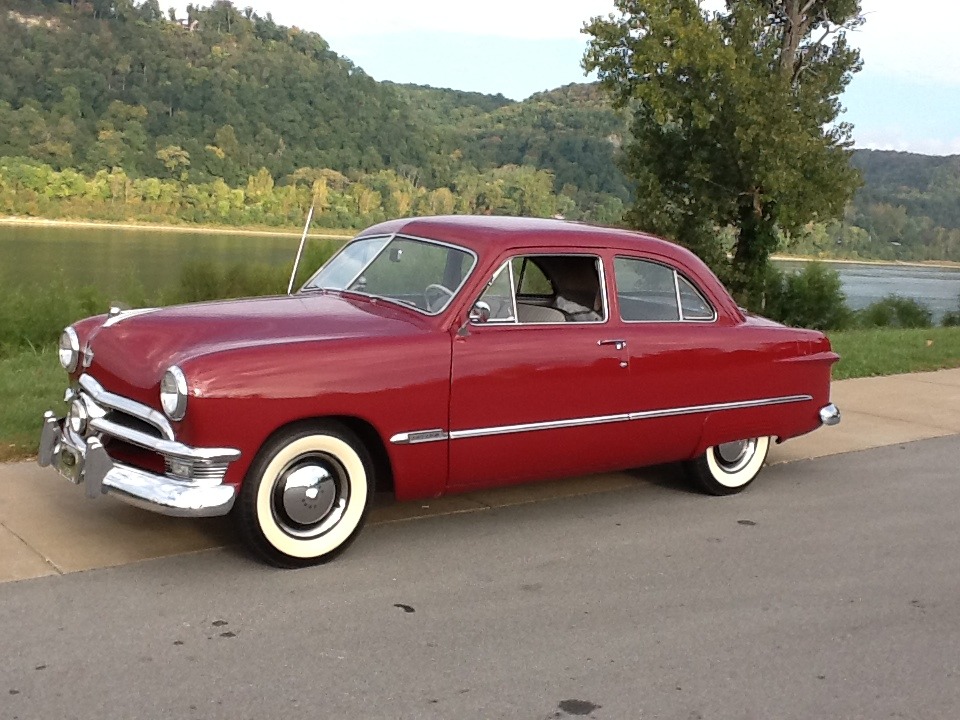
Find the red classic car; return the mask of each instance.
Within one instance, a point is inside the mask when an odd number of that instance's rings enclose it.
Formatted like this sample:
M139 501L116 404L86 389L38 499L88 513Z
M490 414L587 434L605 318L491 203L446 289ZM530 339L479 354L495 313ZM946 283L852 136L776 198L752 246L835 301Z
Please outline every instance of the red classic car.
M488 217L440 217L393 220L362 231L293 295L120 312L82 320L63 331L59 357L71 380L64 420L46 412L38 461L85 485L88 497L107 493L150 510L183 517L234 514L241 536L261 557L281 567L328 561L355 539L368 513L375 487L405 500L558 477L683 460L702 490L719 495L739 492L756 477L773 439L779 442L840 420L829 398L831 365L838 359L820 332L785 327L741 310L707 267L694 254L663 240L639 233L550 220Z

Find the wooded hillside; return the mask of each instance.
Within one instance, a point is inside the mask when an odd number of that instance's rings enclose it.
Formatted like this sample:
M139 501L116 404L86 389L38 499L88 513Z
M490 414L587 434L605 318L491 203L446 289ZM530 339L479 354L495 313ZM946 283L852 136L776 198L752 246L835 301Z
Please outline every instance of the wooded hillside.
M602 223L617 223L634 192L616 164L627 122L595 84L570 85L516 102L501 96L378 82L330 47L320 34L277 25L272 19L219 0L180 19L161 12L157 0L0 0L0 209L0 213L243 224L297 222L312 201L318 205L320 225L355 228L397 214L456 212L555 214ZM942 158L858 150L853 159L866 181L841 224L817 228L791 242L794 250L826 256L960 259L960 157Z

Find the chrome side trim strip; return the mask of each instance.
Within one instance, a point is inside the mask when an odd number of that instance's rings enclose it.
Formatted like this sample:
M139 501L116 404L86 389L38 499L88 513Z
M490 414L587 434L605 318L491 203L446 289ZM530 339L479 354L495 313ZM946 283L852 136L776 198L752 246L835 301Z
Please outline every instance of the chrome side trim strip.
M616 414L611 415L540 422L451 431L446 433L440 429L397 434L390 439L393 444L406 444L474 438L518 433L615 423L729 410L745 409L809 401L813 399L811 395L794 395L734 402L719 403Z
M410 432L405 432L397 434L390 438L390 442L394 444L417 444L444 440L448 440L448 433L442 429L434 429Z
M726 403L720 403L669 409L630 413L630 420L636 420L684 415L727 410L744 409L808 401L814 399L809 395L795 395L791 396Z
M159 411L125 397L108 392L91 376L84 374L79 379L80 386L98 405L121 411L141 419L157 428L166 440L175 441L175 436L172 427L166 417Z
M451 440L481 437L534 431L604 424L629 421L631 419L628 413L585 418L577 418L564 420L513 425L453 431L449 435Z

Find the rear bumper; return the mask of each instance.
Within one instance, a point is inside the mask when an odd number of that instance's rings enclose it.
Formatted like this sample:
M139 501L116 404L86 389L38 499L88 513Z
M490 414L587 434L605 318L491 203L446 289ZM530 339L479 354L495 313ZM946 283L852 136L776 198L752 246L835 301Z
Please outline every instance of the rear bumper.
M821 408L819 412L820 418L823 425L831 426L839 424L841 417L840 410L833 404L831 403Z
M153 473L115 461L110 457L99 436L82 437L74 433L49 411L44 414L38 458L39 466L52 466L62 475L75 484L84 483L88 499L109 493L126 502L161 514L186 517L204 517L224 515L230 511L236 498L236 487L217 481L187 481ZM227 463L239 457L239 451L228 449L217 450L197 449L171 442L152 440L158 450L174 448L176 459L201 463Z

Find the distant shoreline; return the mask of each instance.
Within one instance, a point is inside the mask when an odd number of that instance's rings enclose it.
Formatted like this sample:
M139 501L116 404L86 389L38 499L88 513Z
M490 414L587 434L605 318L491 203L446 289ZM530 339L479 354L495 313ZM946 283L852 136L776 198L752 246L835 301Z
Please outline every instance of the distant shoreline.
M192 232L208 234L228 234L252 236L299 237L303 230L294 228L271 230L246 227L199 225L184 225L138 222L118 222L87 220L59 220L20 216L0 216L0 226L58 227L71 228L92 228L114 230L128 230L164 232ZM348 230L334 231L325 229L322 233L312 229L309 235L311 238L330 239L348 239L356 233Z
M128 221L120 223L111 221L50 219L22 216L0 216L0 226L58 227L73 228L92 228L114 230L140 230L160 232L193 232L207 234L228 234L250 236L292 237L301 235L303 229L293 228L271 230L246 227L199 225L184 225ZM882 266L934 268L956 270L960 270L960 262L946 260L928 261L895 261L860 259L823 258L782 254L771 255L772 261L819 262L838 264L852 264ZM309 237L321 239L347 239L354 236L357 231L324 229L323 233L311 230Z
M913 261L896 261L861 259L824 258L806 256L797 256L781 254L771 255L771 260L798 262L819 262L835 264L862 265L900 267L911 267L941 269L960 270L960 262L947 260Z

